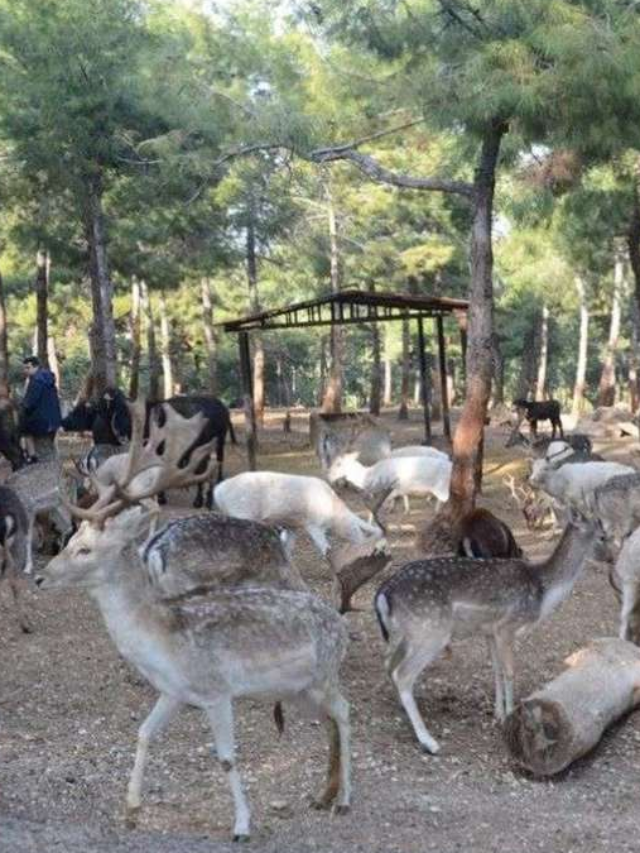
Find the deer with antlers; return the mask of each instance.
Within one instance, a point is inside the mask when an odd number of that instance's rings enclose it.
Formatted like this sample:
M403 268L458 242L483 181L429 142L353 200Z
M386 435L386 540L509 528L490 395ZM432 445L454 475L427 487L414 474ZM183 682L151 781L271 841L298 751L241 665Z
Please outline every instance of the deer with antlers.
M140 556L139 545L147 537L152 509L139 505L164 489L187 485L210 477L209 445L194 446L203 426L200 414L187 420L166 408L164 424L153 423L147 443L143 441L144 403L132 407L133 434L123 475L109 486L102 486L98 500L90 509L71 509L83 522L62 553L51 561L37 580L40 589L84 587L98 604L110 634L122 655L137 667L161 695L140 729L135 762L128 788L126 812L132 821L140 809L143 778L149 742L160 733L186 704L203 709L212 728L219 760L228 778L235 807L234 839L248 838L250 831L250 811L235 762L233 700L240 697L302 698L319 711L328 724L330 751L328 783L317 806L347 812L350 801L349 707L339 688L338 671L346 651L347 634L341 618L331 607L306 591L250 585L208 589L199 584L188 592L172 586L170 599L149 582L149 572L163 571L158 562ZM247 560L260 557L246 553Z

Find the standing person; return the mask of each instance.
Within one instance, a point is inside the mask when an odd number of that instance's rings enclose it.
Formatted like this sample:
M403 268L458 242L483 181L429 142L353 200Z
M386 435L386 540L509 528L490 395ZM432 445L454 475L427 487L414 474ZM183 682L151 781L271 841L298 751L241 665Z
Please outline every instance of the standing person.
M26 449L31 461L35 462L40 457L55 456L54 443L55 435L61 424L61 413L55 377L51 371L41 366L37 356L28 356L23 361L27 387L20 409L19 430L25 441Z

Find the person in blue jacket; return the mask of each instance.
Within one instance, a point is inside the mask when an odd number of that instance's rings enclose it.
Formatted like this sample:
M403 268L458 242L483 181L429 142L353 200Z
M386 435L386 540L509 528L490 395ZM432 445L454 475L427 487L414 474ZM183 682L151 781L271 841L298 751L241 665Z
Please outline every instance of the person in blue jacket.
M31 461L35 461L36 451L36 439L47 439L53 446L53 440L61 424L61 411L55 377L51 371L41 366L39 359L35 356L28 356L23 361L25 375L28 380L26 391L20 408L19 429L21 434L25 441L26 449Z

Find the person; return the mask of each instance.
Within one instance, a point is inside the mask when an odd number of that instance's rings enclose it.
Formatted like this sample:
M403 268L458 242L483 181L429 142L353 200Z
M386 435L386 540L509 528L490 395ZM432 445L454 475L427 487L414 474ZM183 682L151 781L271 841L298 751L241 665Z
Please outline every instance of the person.
M54 455L54 441L55 435L61 424L61 412L55 377L51 371L43 367L36 356L29 356L22 360L27 384L25 395L20 408L19 430L25 442L25 448L31 462L38 461L38 457L50 451Z

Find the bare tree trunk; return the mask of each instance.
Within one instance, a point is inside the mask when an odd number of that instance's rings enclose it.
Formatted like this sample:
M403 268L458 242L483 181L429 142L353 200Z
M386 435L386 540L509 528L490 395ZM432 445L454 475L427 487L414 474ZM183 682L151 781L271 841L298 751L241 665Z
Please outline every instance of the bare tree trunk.
M390 353L390 343L389 324L386 323L384 337L385 342L384 353L384 376L383 405L389 408L392 404L392 361Z
M382 380L381 349L380 331L378 323L372 323L371 328L372 354L371 381L370 388L370 402L369 409L371 414L379 416L381 408ZM375 293L375 286L371 283L367 289L371 293Z
M0 272L0 398L9 396L9 365L8 342L8 331L3 279Z
M342 408L343 360L344 338L342 326L332 325L331 330L331 342L330 346L331 358L330 370L323 400L322 409L324 413L340 413ZM328 206L328 218L330 241L330 257L331 285L332 293L338 293L341 288L341 280L340 261L336 215L330 186L327 182L326 191Z
M140 284L137 277L133 276L131 282L131 309L129 321L130 325L131 347L130 381L129 384L129 397L133 400L137 399L139 391L139 379L141 355L141 293Z
M402 319L402 360L401 387L400 396L401 400L398 415L398 420L408 420L409 414L408 408L410 391L411 365L410 340L410 329L408 319Z
M580 308L580 325L578 357L572 407L572 414L577 417L583 412L586 386L586 378L588 347L589 321L590 319L585 284L581 276L575 276L575 285L578 293Z
M548 359L549 314L548 306L544 303L542 307L539 338L540 343L537 375L535 393L535 400L542 401L546 399L546 390Z
M627 236L629 258L634 280L633 298L635 310L631 312L633 317L637 319L640 325L640 189L639 185L640 179L640 157L636 161L633 180L633 206L631 220ZM633 410L635 411L640 403L640 360L638 356L637 345L633 347L632 357L636 376L635 390L632 394Z
M164 291L160 291L159 298L160 323L161 345L161 355L164 385L164 398L167 399L174 395L174 375L171 354L171 330Z
M146 282L147 281L141 280L140 285L143 308L146 320L147 345L149 372L149 387L148 398L153 402L160 399L160 368L157 351L156 343L154 319L151 298Z
M453 439L453 465L449 500L420 538L422 546L429 552L431 543L444 535L449 537L454 525L463 515L474 507L476 496L481 487L484 429L491 389L493 366L493 273L492 220L496 170L502 137L508 128L503 122L494 121L485 134L474 178L474 198L471 243L471 276L468 319L465 403Z
M624 257L622 251L618 249L616 253L614 271L614 287L611 312L610 330L598 391L597 406L613 406L615 402L616 386L615 361L620 329L621 307L621 298L624 280Z
M318 368L319 385L318 390L318 405L321 406L324 398L326 388L328 368L327 361L327 348L328 340L326 336L322 334L320 342L320 356Z
M48 297L49 275L49 262L48 253L43 248L39 248L36 257L36 278L35 282L36 298L36 354L43 367L49 368L48 353Z
M493 357L495 374L492 399L493 399L493 405L499 405L504 404L505 397L504 392L504 371L505 365L499 338L497 334L493 335Z
M214 325L214 298L211 281L208 277L201 277L201 292L203 315L203 322L205 346L207 354L208 376L207 387L212 395L217 395L218 391L218 371L217 352L218 344L216 332Z
M100 175L88 179L85 216L85 230L89 251L89 269L91 284L93 311L93 325L90 336L92 355L92 365L95 381L94 393L101 394L106 387L115 386L117 379L117 361L115 327L113 315L113 287L109 272L107 257L107 241L102 202L103 189Z
M630 401L632 411L635 412L640 404L640 361L638 357L638 352L640 345L640 309L635 299L632 299L630 308L631 322L631 347L628 356L628 366L629 374L628 381Z
M536 365L538 361L538 331L537 314L535 319L531 326L527 331L524 338L519 377L517 385L516 399L528 399L534 388L536 372Z
M52 335L48 335L47 340L47 359L49 367L55 377L58 390L60 392L61 384L61 377L59 363L55 344L55 340Z
M252 337L254 346L253 359L253 382L254 408L257 425L261 426L264 420L265 398L265 386L264 382L265 364L265 357L263 341L259 333L254 333ZM249 288L250 309L252 313L258 313L262 310L259 297L258 284L255 225L251 215L247 227L246 248L247 277Z

